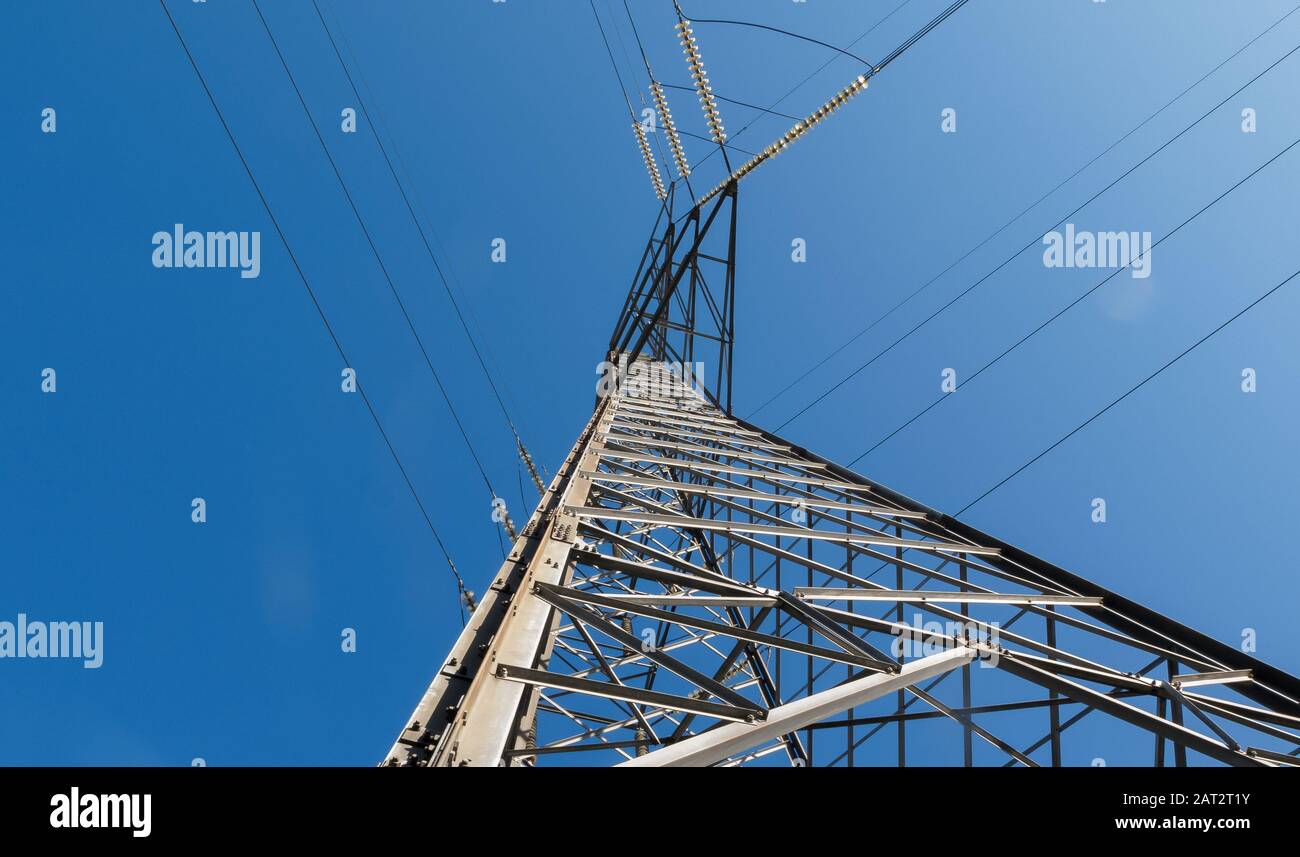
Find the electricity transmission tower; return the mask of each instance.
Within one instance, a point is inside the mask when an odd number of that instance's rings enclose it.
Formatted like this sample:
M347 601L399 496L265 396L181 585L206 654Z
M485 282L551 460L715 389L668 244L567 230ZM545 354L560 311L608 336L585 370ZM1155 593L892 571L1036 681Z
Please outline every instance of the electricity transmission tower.
M542 765L563 759L584 764L673 765L741 764L774 756L791 764L905 764L910 734L925 743L926 760L947 740L952 764L974 763L976 742L987 743L1010 763L1060 765L1066 730L1086 716L1111 718L1151 734L1153 763L1183 765L1191 754L1235 765L1300 764L1300 682L1288 674L729 415L737 191L734 183L708 205L662 227L649 244L610 344L611 375L590 419L387 758L396 765ZM1041 719L1041 739L1018 746L998 737L999 718L1010 717L1022 733L1027 711ZM716 366L707 385L693 366Z
M664 203L611 338L594 411L383 763L402 766L731 765L1087 764L1098 755L1093 744L1070 746L1071 728L1090 719L1111 721L1107 734L1141 738L1143 757L1125 750L1112 763L1300 766L1300 679L825 459L731 414L738 189L753 160L674 219L678 182L665 189L652 168L652 184ZM759 156L771 157L867 85L864 75Z

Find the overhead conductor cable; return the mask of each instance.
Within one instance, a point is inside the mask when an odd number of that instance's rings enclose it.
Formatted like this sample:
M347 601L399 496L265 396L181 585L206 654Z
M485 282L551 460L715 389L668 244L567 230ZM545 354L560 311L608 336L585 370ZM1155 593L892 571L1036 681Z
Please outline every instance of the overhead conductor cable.
M661 202L667 199L667 193L656 161L652 153L642 124L638 121L620 73L602 23L593 0L588 0L590 5L619 86L624 98L637 142L646 165L653 189L657 197Z
M883 60L858 77L815 112L795 125L781 137L728 176L725 180L702 197L696 205L702 205L722 192L730 185L742 178L762 163L778 154L855 95L868 87L868 79L883 70L907 50L968 2L968 0L955 0L947 8L899 46ZM707 99L706 118L713 100L701 67L698 63L698 52L690 35L689 22L682 18L679 8L679 21L677 25L685 45L702 103Z

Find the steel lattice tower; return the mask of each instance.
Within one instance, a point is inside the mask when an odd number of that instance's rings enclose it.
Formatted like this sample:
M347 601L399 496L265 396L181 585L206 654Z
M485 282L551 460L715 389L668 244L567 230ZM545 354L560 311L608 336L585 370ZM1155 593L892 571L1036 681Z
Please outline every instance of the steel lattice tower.
M607 380L589 420L384 762L391 765L512 766L565 762L591 765L906 764L909 736L950 764L976 764L976 744L993 745L997 764L1062 765L1069 728L1087 716L1113 719L1148 734L1154 765L1206 761L1248 766L1300 765L1300 681L1284 672L792 444L730 414L737 186L736 181L674 223L670 191L610 342ZM1038 740L1013 743L998 735L1009 717L1020 735L1033 717Z

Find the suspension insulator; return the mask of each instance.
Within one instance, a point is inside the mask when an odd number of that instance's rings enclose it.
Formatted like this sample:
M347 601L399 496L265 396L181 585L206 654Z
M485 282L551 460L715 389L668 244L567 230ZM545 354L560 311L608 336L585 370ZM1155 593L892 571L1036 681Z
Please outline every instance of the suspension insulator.
M623 631L630 635L634 633L632 618L629 614L624 614L620 622ZM637 654L632 648L624 648L624 657L630 658Z
M540 494L545 494L545 486L536 466L530 454L520 438L516 437L518 452L528 471L532 480Z
M702 62L697 43L688 21L680 20L676 25L691 76L694 81L711 139L720 145L726 141L726 135L714 97Z
M652 81L650 86L661 124L664 129L679 175L684 179L690 175L689 165L679 136L672 118L662 86L656 81Z
M702 197L698 204L702 205L720 193L733 181L741 179L764 161L779 154L849 100L868 86L868 78L864 75L860 75L820 108L806 118L797 122L783 135L735 171L725 180Z
M632 126L656 195L661 201L666 199L667 195L658 167L652 154L642 125L637 122L633 122Z

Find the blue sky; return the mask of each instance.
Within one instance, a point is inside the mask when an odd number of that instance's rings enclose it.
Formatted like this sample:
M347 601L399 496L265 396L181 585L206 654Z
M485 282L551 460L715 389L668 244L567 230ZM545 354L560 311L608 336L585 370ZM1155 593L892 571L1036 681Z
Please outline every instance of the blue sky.
M382 756L460 628L454 587L429 532L361 401L339 391L340 360L162 11L155 3L42 2L12 8L0 56L6 276L0 294L0 616L104 621L106 658L98 671L61 661L1 661L0 762L14 764L372 764ZM736 411L744 416L1289 11L1289 2L972 2L873 80L870 89L741 186ZM553 471L591 412L596 369L656 209L616 83L586 0L321 3L351 49L386 141L392 141L533 456ZM1293 446L1300 382L1293 336L1300 286L1293 283L962 516L972 524L1230 643L1255 628L1262 660L1300 671L1292 630L1298 585L1284 523L1298 517ZM954 512L1300 266L1293 228L1300 152L1292 150L1155 250L1149 280L1120 276L857 465L858 471L932 506ZM481 591L502 558L486 490L250 3L172 1L169 6L466 582ZM340 134L339 111L356 103L310 3L266 0L263 10L494 485L524 521L513 443L368 129ZM826 456L847 462L938 396L942 369L968 376L1108 272L1046 269L1035 246L780 433ZM1071 219L1080 229L1167 232L1300 136L1300 53L1281 64ZM772 428L990 270L1300 42L1296 13L753 419ZM768 105L831 57L824 48L754 29L702 24L695 29L717 93ZM689 2L688 15L756 20L844 46L902 2ZM179 222L194 229L262 231L262 274L153 268L151 236ZM632 12L658 77L687 83L667 0L632 0ZM947 4L911 0L852 49L875 60ZM841 57L780 104L789 114L809 113L858 73ZM597 0L628 85L646 88L622 2ZM720 105L736 146L758 150L790 125L747 109ZM1096 729L1067 744L1067 762L1087 764L1108 737ZM681 127L705 133L692 95L669 91ZM700 188L718 181L716 156L699 169ZM41 393L42 368L58 370L58 393ZM42 108L57 109L57 133L40 133ZM1108 523L1091 523L1092 498L1107 499ZM190 522L191 498L207 500L207 523ZM1257 370L1258 393L1240 391L1242 368ZM957 110L958 132L941 133L940 111ZM357 630L357 653L340 651L342 628ZM807 240L808 262L790 261L793 238ZM495 237L507 239L507 263L490 262ZM1256 109L1258 132L1240 131L1245 107ZM687 155L702 158L706 143L687 137Z

